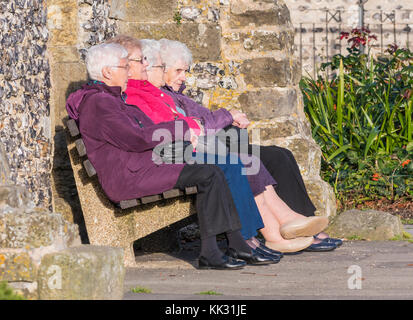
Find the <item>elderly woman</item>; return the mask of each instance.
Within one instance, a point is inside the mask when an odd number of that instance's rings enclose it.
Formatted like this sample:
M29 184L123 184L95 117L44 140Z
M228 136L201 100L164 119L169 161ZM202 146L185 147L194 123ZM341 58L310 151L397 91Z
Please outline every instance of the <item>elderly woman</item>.
M245 114L235 111L228 111L222 107L215 111L211 111L195 102L190 98L183 94L185 88L186 74L192 62L192 54L185 44L179 42L161 38L160 42L162 47L161 54L162 61L165 65L165 80L166 84L160 89L164 92L170 95L173 99L177 108L183 111L186 116L199 118L206 129L210 129L219 130L232 125L242 128L246 128L249 122ZM315 208L308 195L297 163L292 153L287 149L275 146L260 146L259 149L260 158L266 168L278 183L274 187L280 198L294 211L309 217L314 216ZM330 238L327 234L323 232L315 235L316 243L324 242L323 244L313 245L306 250L308 251L324 251L329 244L342 245L342 240ZM249 144L248 149L249 154L252 154L253 146Z
M103 189L109 198L115 202L161 193L172 188L183 188L196 185L198 189L197 200L197 207L201 236L201 253L199 259L199 268L230 269L238 269L246 265L245 261L232 258L222 253L216 242L216 235L224 232L229 240L229 246L238 253L242 253L244 248L249 248L240 234L241 225L229 189L222 171L214 165L162 164L157 164L152 161L153 149L160 142L152 139L158 130L169 131L171 141L179 140L180 133L174 131L177 123L186 131L190 129L185 121L179 120L155 124L139 109L125 103L124 92L130 72L130 64L138 64L143 61L128 60L128 51L118 44L102 44L91 47L87 52L86 63L91 82L69 96L66 107L70 117L77 120L87 151L88 157L94 166Z
M261 216L264 221L264 228L259 229L266 240L266 246L278 251L285 252L294 252L299 251L311 245L313 239L309 237L302 238L302 236L310 236L324 229L327 224L328 219L321 217L307 218L295 213L286 206L277 196L273 189L267 188L274 183L267 176L271 177L262 165L258 174L248 176ZM127 96L127 102L136 105L155 121L166 121L172 119L181 117L175 107L171 98L164 94L157 88L144 80L138 81L135 79L146 79L145 75L141 72L136 72L135 78L132 76L128 83ZM162 61L160 61L159 50L152 40L143 42L154 44L146 47L152 47L152 53L147 51L150 68L150 81L159 86L163 85L163 70ZM138 49L136 45L127 44L125 41L121 41L129 51L130 56L134 54ZM283 227L284 233L291 239L284 239L280 234L278 218L284 223ZM252 242L248 241L252 248L260 247L260 243L256 239L252 238ZM233 197L236 193L236 188L232 191ZM198 128L203 131L202 125ZM242 207L239 211L241 217ZM238 201L234 198L236 205ZM259 187L254 186L257 183Z

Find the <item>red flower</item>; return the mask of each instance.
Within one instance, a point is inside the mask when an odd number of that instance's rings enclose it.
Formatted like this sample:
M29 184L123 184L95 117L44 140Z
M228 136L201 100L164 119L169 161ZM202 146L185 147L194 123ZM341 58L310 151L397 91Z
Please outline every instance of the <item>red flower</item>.
M347 32L341 32L340 35L340 40L344 39L342 38L348 39L349 35L349 33Z
M403 168L411 162L411 160L409 159L405 161L402 163L402 166Z
M378 181L380 177L381 176L377 173L375 173L374 175L373 173L372 180L374 181Z

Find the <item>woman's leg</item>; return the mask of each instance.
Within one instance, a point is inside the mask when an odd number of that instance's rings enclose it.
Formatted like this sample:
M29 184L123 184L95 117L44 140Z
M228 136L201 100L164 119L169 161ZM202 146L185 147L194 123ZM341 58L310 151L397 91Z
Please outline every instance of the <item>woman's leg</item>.
M241 222L242 227L241 232L245 240L249 239L257 235L257 230L261 229L264 225L256 204L254 200L254 196L249 183L247 176L241 174L243 166L236 158L230 159L230 154L226 157L217 156L209 154L198 154L197 158L206 161L213 161L215 165L221 169L224 175Z
M297 163L291 151L287 149L276 146L260 146L260 159L268 171L278 184L274 187L278 195L292 210L305 216L313 216L316 209L309 197ZM249 145L249 153L252 153L252 145Z
M196 205L201 236L201 256L205 258L213 264L218 265L225 262L225 257L216 244L216 235L222 233L240 230L241 226L236 209L224 177L222 171L214 165L204 165L194 164L185 166L182 171L175 186L178 188L183 189L188 186L197 186L198 190Z
M263 194L266 203L277 220L280 225L290 222L297 219L305 219L306 217L296 212L289 207L277 194L272 186L267 186Z

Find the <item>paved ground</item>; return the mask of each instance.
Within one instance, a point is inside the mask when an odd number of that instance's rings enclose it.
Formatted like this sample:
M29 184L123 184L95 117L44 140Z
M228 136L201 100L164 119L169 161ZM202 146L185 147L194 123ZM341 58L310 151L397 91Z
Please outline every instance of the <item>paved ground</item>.
M197 248L186 249L178 254L155 254L138 256L139 267L126 270L124 300L200 300L217 299L246 300L301 299L413 299L413 244L406 241L347 241L335 251L323 253L311 253L307 252L293 256L285 256L280 263L266 266L248 266L241 270L234 271L196 270ZM138 287L149 289L152 293L134 293L129 289ZM208 291L219 295L201 294ZM413 228L407 231L413 232Z

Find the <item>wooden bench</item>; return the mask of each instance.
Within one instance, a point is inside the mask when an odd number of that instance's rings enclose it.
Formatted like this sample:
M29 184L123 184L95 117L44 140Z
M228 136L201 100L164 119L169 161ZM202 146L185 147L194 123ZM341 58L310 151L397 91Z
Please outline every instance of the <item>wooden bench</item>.
M189 187L184 190L174 189L166 191L161 194L146 196L141 198L122 201L118 204L112 203L106 196L98 181L95 168L87 158L86 149L75 121L66 117L65 121L67 130L67 146L85 222L90 244L95 245L103 245L124 248L124 258L125 266L131 267L135 266L135 257L132 244L137 240L187 217L195 212L191 195L197 194L197 186Z

